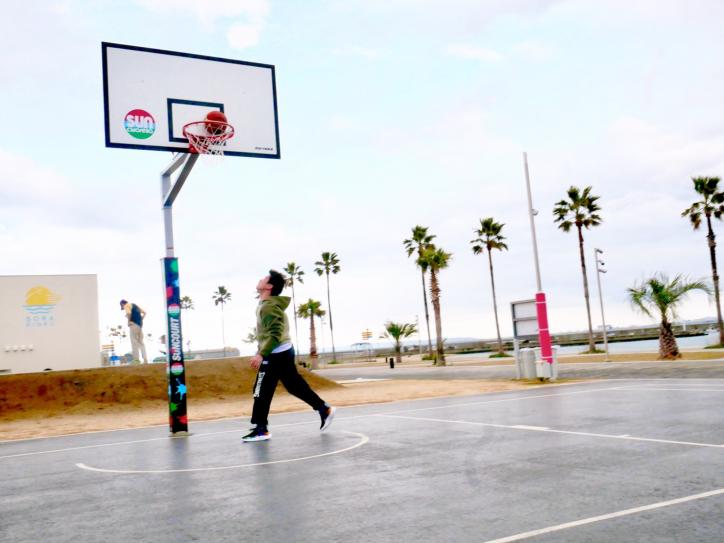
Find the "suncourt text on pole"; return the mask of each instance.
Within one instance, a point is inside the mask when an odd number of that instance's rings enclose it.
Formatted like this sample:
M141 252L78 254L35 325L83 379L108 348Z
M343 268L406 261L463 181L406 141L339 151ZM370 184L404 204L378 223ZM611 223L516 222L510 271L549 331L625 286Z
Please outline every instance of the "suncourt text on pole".
M164 265L164 270L167 324L167 363L169 410L169 421L171 433L188 432L187 403L187 390L185 380L185 369L182 336L178 259L174 257L167 257L163 259Z

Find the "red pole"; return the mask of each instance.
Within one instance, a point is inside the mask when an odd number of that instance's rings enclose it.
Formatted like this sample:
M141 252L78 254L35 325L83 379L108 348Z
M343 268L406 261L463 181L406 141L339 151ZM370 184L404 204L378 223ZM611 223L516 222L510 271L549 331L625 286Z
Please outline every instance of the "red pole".
M553 364L552 345L548 322L547 311L546 297L544 292L538 292L536 295L536 301L537 317L539 332L539 340L541 352L541 358L550 364Z

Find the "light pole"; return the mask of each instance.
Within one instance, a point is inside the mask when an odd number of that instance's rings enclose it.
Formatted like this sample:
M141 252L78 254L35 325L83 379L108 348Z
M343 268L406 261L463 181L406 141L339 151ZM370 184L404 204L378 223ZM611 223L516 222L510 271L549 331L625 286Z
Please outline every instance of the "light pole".
M605 353L605 361L610 362L607 336L607 331L605 319L600 275L607 272L603 267L606 264L599 258L604 252L596 247L594 252L596 264L598 289L601 311L603 334Z
M421 336L419 326L419 315L416 314L416 318L415 323L416 328L418 337L418 348L421 361L422 361L423 355L422 337Z
M536 307L538 326L538 331L541 354L541 358L548 364L549 375L553 375L552 367L553 363L552 345L549 328L546 297L542 289L542 284L540 270L534 217L538 214L533 205L527 156L527 152L523 152L523 156L529 215L532 239L537 288L536 298Z

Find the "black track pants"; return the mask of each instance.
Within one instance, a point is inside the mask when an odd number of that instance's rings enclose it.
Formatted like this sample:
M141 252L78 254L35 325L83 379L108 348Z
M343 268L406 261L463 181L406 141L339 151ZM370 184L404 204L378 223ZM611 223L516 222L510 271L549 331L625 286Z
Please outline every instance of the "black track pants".
M312 390L297 370L295 363L295 354L293 348L277 354L271 354L264 359L258 371L255 385L253 390L254 400L251 423L257 425L266 426L268 422L267 418L274 393L280 380L288 392L310 405L313 409L318 410L325 406L325 402Z

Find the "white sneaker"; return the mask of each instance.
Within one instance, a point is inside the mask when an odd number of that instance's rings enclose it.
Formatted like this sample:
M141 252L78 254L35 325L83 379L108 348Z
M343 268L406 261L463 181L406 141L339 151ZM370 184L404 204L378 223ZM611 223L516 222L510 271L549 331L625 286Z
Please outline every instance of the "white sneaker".
M319 411L321 419L320 431L326 430L331 424L333 420L336 410L336 408L332 406L326 406L326 408Z

